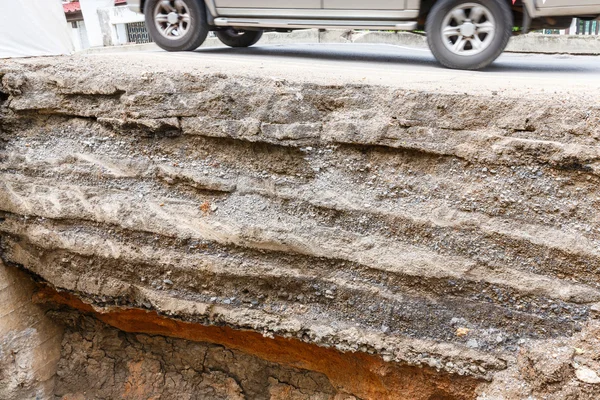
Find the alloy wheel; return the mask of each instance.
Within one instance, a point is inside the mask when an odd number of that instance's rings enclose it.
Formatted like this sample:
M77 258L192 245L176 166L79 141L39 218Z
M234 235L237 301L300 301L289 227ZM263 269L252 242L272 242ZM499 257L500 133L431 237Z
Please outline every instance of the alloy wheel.
M157 3L154 10L154 19L156 27L159 33L164 37L171 40L175 40L180 39L188 33L190 27L191 19L188 7L184 0L164 0Z
M479 54L489 47L493 41L496 33L496 23L491 11L484 5L476 3L466 3L459 5L451 10L444 18L441 31L443 38L443 42L447 49L456 55L469 56Z

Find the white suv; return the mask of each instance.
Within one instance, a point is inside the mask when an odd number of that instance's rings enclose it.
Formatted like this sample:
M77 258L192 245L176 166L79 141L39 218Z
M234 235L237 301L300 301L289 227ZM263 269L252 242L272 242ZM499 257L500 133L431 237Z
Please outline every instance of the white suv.
M349 0L128 0L129 7L145 14L147 27L153 40L162 48L169 51L189 51L198 48L205 40L209 31L213 30L224 44L234 47L247 47L256 43L264 31L285 31L310 28L335 28L381 30L402 30L409 31L423 29L427 32L429 45L437 60L447 67L463 69L481 69L493 62L504 50L511 36L533 29L552 28L556 29L569 27L572 17L596 19L600 16L600 0Z

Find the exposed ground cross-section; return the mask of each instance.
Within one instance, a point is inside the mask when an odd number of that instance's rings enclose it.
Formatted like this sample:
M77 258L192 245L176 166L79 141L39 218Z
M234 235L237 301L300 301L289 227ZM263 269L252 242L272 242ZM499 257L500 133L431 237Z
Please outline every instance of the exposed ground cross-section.
M71 306L70 311L58 311L70 337L88 337L90 353L116 343L129 343L137 352L114 362L122 366L137 362L161 363L174 345L182 353L197 340L200 355L215 345L230 348L247 336L247 344L236 349L259 370L279 370L252 390L241 375L195 370L194 391L217 386L238 396L257 400L276 390L299 390L298 398L345 395L363 399L463 399L496 395L598 398L598 385L580 380L582 371L600 371L593 344L597 338L600 295L600 107L583 98L537 93L492 96L367 84L327 85L317 80L216 73L181 67L170 69L162 62L149 69L134 60L128 66L101 56L14 62L0 66L0 256L5 264L28 271L47 287L45 301ZM63 395L76 392L73 376L97 373L71 359L84 350L80 344L64 351L57 388ZM225 329L240 337L231 342L186 334L195 330ZM369 366L359 378L323 358ZM94 396L122 396L128 386L102 386ZM279 343L281 353L258 350L251 340ZM165 381L169 373L184 373L176 362L156 371ZM291 383L283 375L308 377L317 384ZM172 398L182 387L176 382L158 398ZM114 367L106 379L134 372ZM91 357L101 364L111 355ZM149 329L158 320L161 330Z

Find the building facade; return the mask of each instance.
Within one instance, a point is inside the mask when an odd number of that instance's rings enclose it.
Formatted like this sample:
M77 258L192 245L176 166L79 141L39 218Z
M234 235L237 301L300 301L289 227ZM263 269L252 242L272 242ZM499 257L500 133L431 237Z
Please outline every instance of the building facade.
M76 52L91 47L123 45L133 43L146 43L151 41L145 26L143 15L131 11L126 5L126 0L63 0L63 9L69 25Z

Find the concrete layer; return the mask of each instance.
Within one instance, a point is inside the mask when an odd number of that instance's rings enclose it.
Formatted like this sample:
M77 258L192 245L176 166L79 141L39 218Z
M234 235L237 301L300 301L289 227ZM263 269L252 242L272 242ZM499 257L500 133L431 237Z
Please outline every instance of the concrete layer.
M191 70L254 78L259 77L284 80L295 84L316 83L322 85L371 85L458 96L500 96L506 99L538 98L563 105L572 99L582 99L593 106L596 100L593 94L600 89L600 65L596 56L504 54L491 66L484 71L462 71L443 68L438 64L428 50L378 44L307 44L265 45L244 49L236 49L220 47L202 48L194 52L174 53L159 51L94 54L80 56L84 58L98 58L95 62L102 63L107 61L129 65L140 74L163 71L184 72Z

